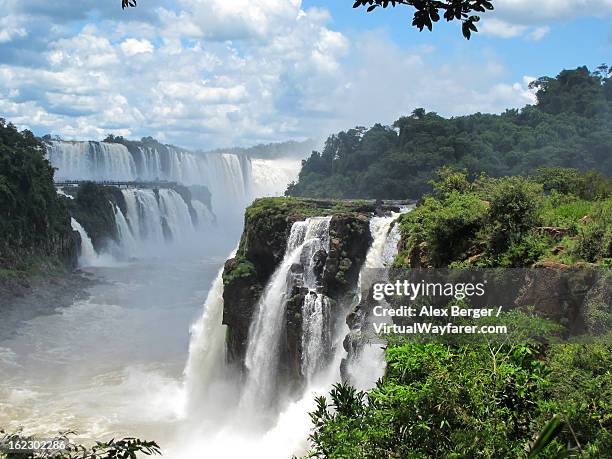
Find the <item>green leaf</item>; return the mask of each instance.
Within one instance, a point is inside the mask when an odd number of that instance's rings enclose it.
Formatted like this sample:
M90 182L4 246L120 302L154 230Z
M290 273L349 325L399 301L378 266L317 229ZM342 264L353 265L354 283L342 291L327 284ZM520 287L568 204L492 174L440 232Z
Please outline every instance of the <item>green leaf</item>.
M555 415L546 425L539 435L538 437L531 447L528 457L531 459L537 457L557 436L560 432L563 426L563 421L559 415Z

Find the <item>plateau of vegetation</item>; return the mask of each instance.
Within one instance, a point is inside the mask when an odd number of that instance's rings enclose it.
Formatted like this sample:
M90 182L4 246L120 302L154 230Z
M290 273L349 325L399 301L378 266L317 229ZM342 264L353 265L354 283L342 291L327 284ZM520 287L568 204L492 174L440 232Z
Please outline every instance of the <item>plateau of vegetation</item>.
M439 167L448 166L466 170L471 179L485 173L492 177L527 174L540 167L560 167L599 171L609 177L612 173L612 85L608 66L602 66L592 73L585 67L563 71L555 78L541 78L530 84L537 93L537 104L518 110L508 110L500 115L478 113L448 119L419 108L412 115L400 118L391 126L376 125L369 129L358 127L330 136L321 152L313 152L302 168L298 182L290 185L286 194L292 196L332 198L417 199L432 189L430 183Z
M469 180L467 172L444 168L438 172L439 179L431 182L435 191L430 195L425 196L420 205L412 212L402 215L399 221L402 239L396 265L412 267L450 268L529 267L545 261L571 266L581 262L603 266L612 266L612 180L596 172L582 173L575 169L563 168L542 168L529 177L515 176L492 178L484 175L473 181Z

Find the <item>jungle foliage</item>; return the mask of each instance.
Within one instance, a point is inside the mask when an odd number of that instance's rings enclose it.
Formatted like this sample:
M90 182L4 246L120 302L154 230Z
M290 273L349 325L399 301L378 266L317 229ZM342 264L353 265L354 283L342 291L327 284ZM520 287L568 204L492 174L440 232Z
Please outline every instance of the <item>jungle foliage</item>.
M483 173L493 177L512 175L525 175L541 167L575 168L583 171L596 170L608 176L612 174L612 83L607 65L592 72L585 67L563 71L555 78L540 78L532 83L532 87L537 93L537 104L528 106L520 110L508 110L500 115L480 113L448 119L419 108L409 116L400 118L391 126L375 125L369 129L358 127L330 136L321 152L313 152L302 168L298 182L290 185L285 194L293 196L337 198L416 199L431 190L430 182L439 168L450 165L467 171L471 179Z
M29 131L20 132L11 124L0 118L0 268L7 270L26 270L30 268L30 262L38 258L58 255L71 232L70 221L65 204L57 194L53 181L54 171L44 156L42 146L36 137Z
M577 457L584 458L602 458L612 450L612 373L611 346L608 340L587 344L544 344L541 339L489 348L485 345L448 346L442 343L393 343L386 350L387 370L383 379L367 394L345 385L337 385L328 397L317 398L317 408L311 415L314 426L311 436L312 449L310 457L369 459L391 458L396 459L441 457L528 458Z
M466 172L443 168L438 173L438 179L431 182L434 189L413 212L403 215L400 220L402 239L396 264L414 267L530 267L544 259L570 266L580 262L609 266L612 261L612 180L596 172L582 173L575 169L561 168L542 168L529 177L514 176L498 178L483 176L470 182Z
M612 385L610 286L609 266L612 259L612 181L598 173L565 168L543 168L526 177L516 176L497 178L482 176L470 181L467 172L447 168L440 169L431 184L433 191L411 212L400 217L401 243L395 264L399 268L525 267L548 261L558 270L570 266L596 266L605 275L588 296L585 321L592 334L560 342L570 326L534 315L535 309L526 308L503 314L503 323L510 331L506 339L468 340L453 336L422 339L408 335L387 336L386 372L375 388L365 393L345 384L336 385L327 397L318 397L316 410L312 412L311 457L330 459L350 458L361 459L455 458L472 457L495 458L606 458L612 450Z

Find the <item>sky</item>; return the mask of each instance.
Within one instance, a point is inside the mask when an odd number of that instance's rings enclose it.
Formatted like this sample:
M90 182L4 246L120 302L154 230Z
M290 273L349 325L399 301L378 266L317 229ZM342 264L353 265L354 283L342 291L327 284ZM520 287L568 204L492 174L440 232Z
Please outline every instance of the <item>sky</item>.
M477 112L498 113L508 108L519 108L536 101L528 83L539 76L555 76L562 69L586 65L593 69L601 63L612 63L612 0L493 0L496 10L483 15L477 32L469 42L461 36L460 23L437 23L432 33L411 28L412 11L405 7L371 12L352 8L353 0L139 0L139 7L123 11L118 0L0 0L0 116L41 136L48 133L67 139L100 140L110 133L136 139L147 135L185 148L208 149L307 138L321 139L340 130L377 123L389 124L419 107L450 117Z

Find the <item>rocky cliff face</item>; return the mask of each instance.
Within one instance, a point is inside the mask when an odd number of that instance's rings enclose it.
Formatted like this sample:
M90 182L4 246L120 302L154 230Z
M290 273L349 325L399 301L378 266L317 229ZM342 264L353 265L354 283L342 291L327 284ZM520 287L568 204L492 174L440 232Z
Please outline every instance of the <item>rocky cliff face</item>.
M369 215L375 211L375 203L305 200L290 198L268 198L255 201L246 211L244 232L236 256L226 262L223 276L224 282L224 310L223 323L228 326L227 339L228 360L242 368L247 345L249 329L259 299L269 279L284 257L288 237L293 223L315 216L332 216L330 224L330 247L328 253L315 254L315 270L324 294L331 299L330 308L342 307L352 296L359 272L371 242ZM302 307L307 290L296 285L288 296L282 343L280 372L289 380L295 381L300 372L302 324Z

